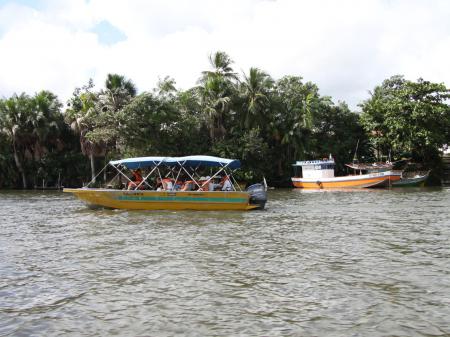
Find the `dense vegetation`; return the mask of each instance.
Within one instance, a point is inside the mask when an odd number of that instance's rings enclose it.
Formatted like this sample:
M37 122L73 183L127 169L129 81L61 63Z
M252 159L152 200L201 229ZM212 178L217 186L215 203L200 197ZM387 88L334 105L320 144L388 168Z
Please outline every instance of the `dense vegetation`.
M381 160L383 155L391 154L392 158L409 157L430 167L439 167L439 149L450 142L450 123L449 90L442 84L431 83L421 79L416 82L407 81L400 76L394 76L375 88L369 99L361 104L362 114L353 113L345 103L334 104L330 97L320 96L318 86L297 76L287 76L276 80L260 69L253 68L241 76L232 69L232 61L226 53L218 52L210 56L210 69L201 73L196 87L183 91L176 89L174 79L168 78L161 80L154 89L137 95L137 89L129 79L116 74L108 75L104 88L95 92L92 80L85 86L75 90L65 107L52 92L43 91L32 96L21 94L0 100L0 187L29 187L45 185L53 186L59 183L66 186L78 186L94 177L97 169L109 160L131 156L207 154L241 159L244 167L241 178L249 180L258 180L264 176L273 184L286 184L292 172L291 165L295 160L323 158L332 153L338 164L338 170L344 171L344 163L352 161L358 144L357 158L364 161Z

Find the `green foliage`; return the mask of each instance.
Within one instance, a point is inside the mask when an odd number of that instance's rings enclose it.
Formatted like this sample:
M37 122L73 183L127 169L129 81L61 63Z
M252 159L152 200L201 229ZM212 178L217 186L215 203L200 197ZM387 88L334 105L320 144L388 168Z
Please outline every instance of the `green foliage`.
M196 89L204 119L204 122L209 131L210 137L213 143L218 140L223 140L227 132L225 125L225 120L229 118L233 97L236 96L236 84L237 76L233 71L231 65L233 62L229 56L223 52L217 52L210 56L210 64L213 69L212 71L203 71L202 76L199 81L200 85Z
M376 86L370 98L361 105L363 112L361 116L361 123L370 136L374 147L385 153L391 150L394 156L399 156L403 154L408 154L421 161L430 160L444 144L449 143L450 137L450 109L448 102L450 91L442 84L433 83L420 79L416 82L406 80L401 76L394 76L383 82L381 86Z
M59 138L61 129L65 127L61 113L61 104L55 95L47 91L41 91L32 97L25 94L18 95L14 95L8 99L0 100L0 131L3 136L5 141L9 143L16 167L22 181L22 187L26 188L30 180L30 176L33 176L32 170L36 163L40 162L45 155L52 151L61 151L64 145ZM9 181L17 181L17 175L9 177Z
M225 52L217 52L210 55L210 69L202 72L197 86L186 90L177 90L175 81L168 76L160 80L155 88L139 95L133 82L120 74L108 74L103 89L95 90L91 79L87 85L75 90L62 114L62 105L54 94L44 90L32 96L23 94L0 100L0 187L12 187L40 185L53 186L59 183L65 186L78 186L92 179L96 173L95 166L105 165L109 160L128 157L153 155L172 156L196 154L207 154L240 159L244 168L236 174L238 178L252 183L266 177L270 183L289 186L293 161L323 158L331 155L336 159L338 171L345 172L344 164L353 160L374 161L374 154L392 154L392 159L408 154L420 161L439 167L438 149L450 142L450 128L449 91L445 86L420 79L416 82L407 81L402 76L394 76L375 88L370 98L361 104L363 113L359 115L350 111L345 103L334 104L330 98L321 96L316 85L297 76L287 76L275 81L265 71L252 67L240 77L234 72L232 59Z
M330 154L335 158L337 171L343 174L346 170L344 165L351 162L355 159L365 162L370 162L374 160L369 141L365 132L359 122L359 115L350 111L348 107L344 102L336 106L329 102L322 102L318 110L314 121L313 132L311 136L311 149L310 158L327 158Z
M312 121L317 111L317 107L320 100L317 87L311 83L303 83L301 77L287 76L275 82L269 96L270 102L270 109L268 114L265 119L265 123L259 127L264 131L264 135L272 150L271 161L276 165L272 165L270 176L275 177L279 180L287 180L291 172L291 163L297 159L306 157L308 152L310 136L312 132Z
M17 180L16 169L14 161L13 153L12 152L11 145L8 139L4 134L0 134L0 188L9 188L13 187L18 184Z
M242 114L241 123L243 128L250 129L257 125L262 126L264 124L270 109L270 91L272 90L274 82L272 78L266 73L256 68L250 68L249 74L248 76L244 74L244 80L241 84L239 89L242 100Z
M247 130L242 134L238 134L218 143L214 144L212 148L211 154L222 157L231 158L239 158L242 162L243 166L245 169L238 172L236 176L239 179L245 180L249 182L260 181L266 174L269 167L268 162L268 158L270 149L268 145L260 135L260 130L257 128L253 129Z

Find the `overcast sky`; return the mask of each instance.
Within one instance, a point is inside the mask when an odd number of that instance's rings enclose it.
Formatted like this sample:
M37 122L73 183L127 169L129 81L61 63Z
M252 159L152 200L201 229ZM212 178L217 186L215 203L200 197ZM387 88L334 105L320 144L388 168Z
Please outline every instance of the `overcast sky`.
M15 92L33 93L43 89L54 91L64 103L76 87L87 83L92 77L98 88L102 87L107 73L120 73L133 80L140 92L152 89L159 78L170 76L176 80L178 88L185 89L195 85L201 71L209 68L208 55L218 50L227 52L235 62L234 67L238 73L247 72L250 67L258 67L277 79L285 75L296 75L319 85L321 95L330 95L335 102L345 101L354 109L359 102L369 97L368 91L391 75L402 74L408 79L415 80L420 77L450 86L450 1L446 0L245 0L89 0L0 0L0 97L8 97Z

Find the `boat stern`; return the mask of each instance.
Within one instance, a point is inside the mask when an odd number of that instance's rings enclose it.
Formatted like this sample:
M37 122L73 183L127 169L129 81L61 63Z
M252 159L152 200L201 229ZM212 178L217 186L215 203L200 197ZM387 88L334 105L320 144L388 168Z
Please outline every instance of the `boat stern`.
M259 184L254 184L250 186L246 189L249 194L249 202L250 206L256 206L253 208L258 209L264 209L267 201L267 196L266 187L264 184L258 183Z

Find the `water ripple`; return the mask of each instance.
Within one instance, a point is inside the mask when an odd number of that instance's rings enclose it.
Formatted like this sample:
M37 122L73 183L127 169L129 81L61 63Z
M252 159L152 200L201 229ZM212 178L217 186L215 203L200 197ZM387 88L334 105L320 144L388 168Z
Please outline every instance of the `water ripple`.
M118 335L149 336L449 336L450 329L450 192L444 189L402 189L396 190L325 191L277 190L270 192L267 210L260 212L198 212L90 210L69 195L55 192L0 192L0 336L103 336Z

